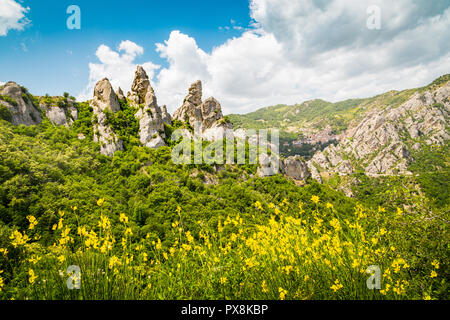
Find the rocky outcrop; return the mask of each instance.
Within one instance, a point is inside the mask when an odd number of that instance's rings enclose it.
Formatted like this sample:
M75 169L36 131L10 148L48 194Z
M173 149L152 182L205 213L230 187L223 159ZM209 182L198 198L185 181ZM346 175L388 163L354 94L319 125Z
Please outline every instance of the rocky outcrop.
M119 140L116 134L107 122L108 113L114 113L120 110L120 106L117 95L115 93L108 79L105 78L96 84L94 91L94 97L91 103L93 110L94 141L100 144L100 153L107 156L112 156L116 151L123 150L123 144L121 140Z
M128 99L132 102L137 105L145 103L145 97L146 99L147 92L150 86L150 82L147 74L143 68L142 66L138 66L136 71L135 73L135 77L131 88L131 92L128 93Z
M423 144L442 144L450 138L448 132L450 109L450 82L447 83L436 89L416 92L403 104L397 107L389 106L372 110L356 125L347 130L343 139L337 146L331 145L321 152L316 153L308 163L310 170L318 167L321 172L344 175L351 174L357 168L364 170L367 175L374 177L382 175L409 175L408 166L414 160L411 155L414 151L419 150Z
M184 122L189 122L192 126L197 122L202 122L203 118L201 109L202 99L202 84L200 80L192 84L190 88L189 87L189 92L185 99L184 98L183 104L179 109L174 112L173 119L178 120Z
M172 118L170 114L167 110L166 104L161 107L162 115L162 121L167 124L170 125L172 124Z
M135 117L139 120L139 134L141 143L145 146L152 148L157 148L166 145L165 138L165 132L164 123L171 124L171 119L164 105L163 111L158 105L156 96L153 89L150 85L149 79L144 69L139 66L135 74L135 78L133 82L131 93L129 94L129 98L135 105L139 107L138 111L135 113Z
M183 102L183 104L174 114L173 119L176 120L187 122L194 126L201 124L203 139L211 141L221 139L227 136L227 130L232 128L231 124L227 122L223 116L221 106L219 102L215 98L211 97L202 102L202 84L200 80L191 85L189 92Z
M46 103L44 99L40 103L40 108L45 114L52 124L60 126L64 126L68 127L72 125L73 122L77 120L78 116L78 109L74 106L74 102L70 99L65 99L63 103ZM54 100L63 99L60 97L53 97Z
M296 180L304 180L308 179L311 175L311 174L305 161L299 156L293 156L286 158L282 163L282 173L289 177L290 177Z
M140 139L141 143L145 146L152 148L157 148L166 145L165 140L165 136L164 123L161 110L158 106L156 97L155 97L153 89L149 86L145 99L144 106L139 109L135 116L139 120L140 132L139 130Z
M15 82L8 82L0 87L0 105L6 106L9 111L11 115L11 124L18 125L22 124L27 126L40 124L42 122L41 111L36 107L28 96L26 91Z
M123 92L121 88L119 87L116 93L117 97L118 97L119 101L126 101L126 99Z

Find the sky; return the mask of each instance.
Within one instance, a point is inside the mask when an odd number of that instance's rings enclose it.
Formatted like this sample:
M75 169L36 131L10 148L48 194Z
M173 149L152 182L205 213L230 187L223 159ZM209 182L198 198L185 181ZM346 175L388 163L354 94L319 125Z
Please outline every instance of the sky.
M68 92L80 101L91 99L96 81L108 76L115 90L120 86L126 93L130 88L137 65L142 65L150 77L160 105L166 105L172 113L181 105L191 83L202 79L204 98L212 96L219 100L225 113L246 113L262 107L277 104L293 104L316 98L332 101L373 96L393 89L398 90L426 85L441 75L450 73L450 0L297 0L130 0L126 1L44 0L0 0L0 82L15 81L37 95L59 95ZM80 7L80 29L69 29L66 22L73 14L66 11L71 4Z

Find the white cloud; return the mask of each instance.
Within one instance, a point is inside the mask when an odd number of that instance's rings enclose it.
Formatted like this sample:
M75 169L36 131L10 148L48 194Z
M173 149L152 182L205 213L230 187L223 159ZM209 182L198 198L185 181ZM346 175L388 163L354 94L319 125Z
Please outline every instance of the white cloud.
M21 31L31 21L24 16L30 11L29 7L25 8L15 1L11 0L0 0L0 36L6 36L9 30L17 30Z
M120 86L125 93L130 89L134 76L137 65L134 61L136 58L144 53L144 49L135 43L128 40L126 41L122 41L119 45L117 51L112 50L111 48L103 44L99 46L95 54L101 63L90 63L89 68L90 72L89 77L89 82L86 88L78 95L77 99L80 101L88 100L92 98L95 85L98 81L106 77L107 77L116 91ZM155 70L156 70L160 67L150 62L147 62L142 65L147 72L150 78L153 78Z
M154 85L160 104L166 104L172 112L181 105L190 83L199 79L203 81L205 99L212 94L220 101L225 113L251 111L261 107L280 103L293 104L309 99L318 98L334 101L350 98L370 96L394 89L401 89L421 86L450 71L450 3L446 0L427 1L421 0L399 0L394 2L386 0L363 0L359 1L335 0L331 1L319 0L292 1L288 0L251 0L251 17L255 20L252 28L216 47L209 53L198 47L195 39L178 31L172 31L168 40L155 46L161 57L168 61L169 66L160 70L154 77ZM382 17L381 30L370 30L366 28L367 7L374 4L380 6ZM113 66L113 61L126 59L116 53L103 49L109 58L100 67ZM151 67L146 70L153 74L156 68ZM136 57L131 55L128 64ZM131 84L133 70L129 75Z

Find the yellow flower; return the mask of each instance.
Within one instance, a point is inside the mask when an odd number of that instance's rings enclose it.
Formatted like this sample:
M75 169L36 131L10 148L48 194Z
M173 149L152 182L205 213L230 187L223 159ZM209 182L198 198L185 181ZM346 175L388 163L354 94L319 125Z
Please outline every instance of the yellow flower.
M341 289L343 286L339 281L337 278L334 283L330 288L335 292Z
M283 300L284 300L288 292L288 291L280 287L279 286L279 291L280 299Z
M433 270L430 275L431 278L433 278L437 277L437 273Z
M128 224L128 217L123 213L121 213L119 217L119 221L126 224L127 222Z
M318 196L314 195L311 197L311 201L315 203L316 204L318 204L320 200L320 198Z
M261 285L263 294L264 293L267 293L268 291L268 289L267 284L265 280L264 279Z
M33 269L29 269L28 273L29 275L29 283L32 284L33 284L38 277L39 276L36 276Z
M423 299L426 300L431 300L431 296L427 294L426 293Z
M0 253L1 253L6 256L8 254L8 250L5 248L0 248Z
M38 224L37 220L34 216L30 215L29 215L26 217L30 224L29 227L30 230L34 229L34 227Z
M326 206L327 208L332 209L333 207L334 206L330 203L327 203Z
M227 280L227 278L225 277L221 277L220 280L220 284L222 285L226 284Z
M162 246L161 241L158 237L158 240L156 244L156 250L161 250Z
M4 281L2 277L0 275L0 291L1 293L3 286L4 288ZM4 273L3 272L3 270L0 270L0 274Z
M58 257L58 260L61 265L66 259L64 255L62 255Z
M433 262L431 264L437 269L439 269L439 265L440 265L438 261L437 260L433 260Z
M403 211L403 210L397 207L397 215L400 216L402 215Z
M103 202L104 204L105 199L101 198L102 199L98 199L97 204L98 206L102 206Z
M126 227L125 236L129 235L132 236L133 235L132 231L130 227L128 227L127 229Z
M109 268L112 269L116 266L120 266L121 264L121 263L118 257L114 256L112 256L109 261Z
M33 255L32 257L28 259L28 261L34 264L35 264L42 259L40 258L42 257L36 256L38 255Z

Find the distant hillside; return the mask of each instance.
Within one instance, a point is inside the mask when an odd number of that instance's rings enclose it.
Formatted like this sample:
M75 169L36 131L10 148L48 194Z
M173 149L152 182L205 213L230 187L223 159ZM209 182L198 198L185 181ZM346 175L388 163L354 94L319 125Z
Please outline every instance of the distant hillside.
M235 128L256 129L265 129L276 128L280 130L280 134L282 145L287 142L291 145L281 147L281 153L285 155L300 154L307 157L311 156L317 150L321 150L325 146L318 144L314 150L312 146L305 144L301 147L292 145L292 142L306 135L315 135L329 126L332 130L334 134L340 134L347 130L351 124L355 124L361 120L369 112L375 109L383 109L387 107L396 107L407 101L415 92L422 92L437 87L450 80L450 74L447 74L437 79L427 86L415 89L409 89L401 91L390 91L373 97L361 99L351 99L339 102L333 103L318 99L308 101L295 105L278 105L265 107L253 112L241 115L237 114L232 114L228 116L230 120Z

